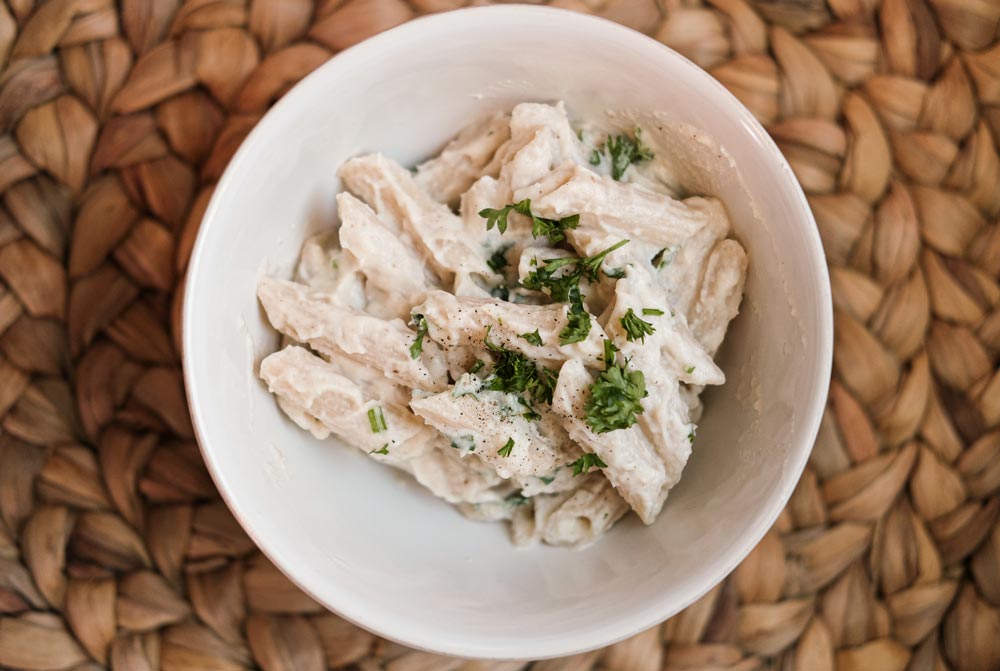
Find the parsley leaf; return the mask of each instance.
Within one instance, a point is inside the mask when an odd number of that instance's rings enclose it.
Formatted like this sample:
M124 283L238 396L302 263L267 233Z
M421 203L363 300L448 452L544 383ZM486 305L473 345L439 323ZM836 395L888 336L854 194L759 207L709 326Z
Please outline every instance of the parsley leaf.
M504 457L508 457L510 455L515 444L514 440L512 438L508 438L507 442L497 452L498 456Z
M523 287L531 290L540 291L547 289L550 296L555 302L569 302L572 289L578 287L581 277L586 277L592 281L596 281L601 266L607 255L627 244L630 240L623 240L592 256L581 259L577 257L566 257L545 260L542 265L528 274L522 282ZM564 269L562 273L557 272Z
M538 329L533 332L520 334L519 337L524 339L531 344L537 346L542 346L543 342Z
M602 159L601 158L601 153L598 149L594 149L591 154L589 160L590 164L595 166L600 164Z
M607 255L629 243L629 240L625 239L592 256L580 261L581 272L594 281L598 280L598 272Z
M487 261L487 265L495 272L499 273L508 266L508 262L506 256L507 251L511 248L512 245L504 245L494 251Z
M567 315L567 324L560 333L560 344L565 345L583 341L589 335L592 325L591 316L583 304L578 285L570 290L569 300L570 306Z
M621 279L625 274L625 270L626 269L622 268L609 269L611 270L605 269L604 274L608 277L615 279Z
M485 361L481 359L476 359L473 365L469 368L468 372L473 374L476 373L484 367Z
M388 448L390 444L386 443L379 449L370 451L368 454L373 454L388 455L389 453Z
M387 430L387 426L381 406L368 409L367 414L372 433L378 433Z
M607 464L597 455L592 453L586 453L575 461L569 464L573 469L574 477L579 475L588 473L590 468L606 468Z
M566 239L565 229L577 229L580 217L577 213L557 220L538 217L532 214L532 237L537 238L543 235L547 236L551 244L556 244Z
M505 393L528 394L534 402L550 403L558 375L556 371L536 364L522 353L506 349L486 341L487 347L499 355L492 373L485 381L486 389Z
M637 127L634 131L634 137L624 134L620 134L614 137L609 137L604 148L611 158L612 178L617 181L621 180L630 165L654 158L653 154L649 147L643 144L641 138L641 130Z
M690 365L684 369L686 374L690 374L694 372L695 368L695 366L694 365Z
M605 370L615 365L616 354L619 350L619 348L615 346L611 340L605 338L604 343L604 355L603 359L605 362Z
M538 476L538 478L544 483L542 484L548 485L550 484L554 481L555 477L554 475L552 476Z
M658 271L671 264L679 248L664 247L651 259L651 263Z
M450 443L451 447L459 450L463 450L471 452L475 450L475 438L471 435L466 435L452 439Z
M529 498L524 496L520 490L513 493L504 498L503 503L507 508L516 508L529 502Z
M508 225L508 218L511 211L517 212L531 219L532 223L532 237L537 238L543 235L547 236L553 245L566 239L565 230L578 228L580 215L576 214L558 219L550 219L536 216L531 211L531 199L525 199L517 203L513 203L501 208L485 208L479 211L479 215L486 219L487 230L491 230L495 225L501 234L506 232Z
M645 316L660 316L664 315L664 311L658 309L650 308L642 308L641 312Z
M422 351L424 337L426 336L428 328L427 321L423 315L417 314L411 314L411 323L415 324L417 328L417 334L414 342L409 349L411 359L417 359L420 355Z
M625 314L620 320L622 326L626 333L627 339L630 341L640 340L644 342L645 336L655 334L655 329L650 323L643 320L635 314L632 308L628 308Z
M516 205L512 204L499 209L493 208L485 208L479 211L479 216L487 219L486 228L490 231L495 225L501 234L506 232L508 225L508 217L511 211L515 209Z
M644 411L640 402L647 394L644 375L640 370L627 371L624 366L615 364L613 344L609 349L606 340L605 349L606 368L590 388L591 394L584 407L587 423L595 433L603 433L632 426L637 420L637 415Z

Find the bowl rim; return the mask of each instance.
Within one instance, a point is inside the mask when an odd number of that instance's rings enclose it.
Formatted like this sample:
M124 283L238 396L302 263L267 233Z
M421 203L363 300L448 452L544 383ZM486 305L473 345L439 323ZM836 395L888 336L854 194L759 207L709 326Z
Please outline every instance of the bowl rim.
M656 625L691 605L720 583L745 559L775 522L791 496L812 451L825 410L833 364L833 307L829 272L819 232L808 201L792 169L764 127L738 99L706 71L682 55L653 38L608 19L554 7L520 4L507 4L463 8L414 18L337 53L294 85L259 120L228 163L204 212L185 273L182 313L182 363L188 404L197 443L210 475L223 501L255 545L291 582L321 605L352 623L382 637L415 649L473 659L544 659L581 653L611 645ZM725 100L745 131L755 138L764 159L772 162L782 175L792 200L800 211L813 278L822 300L817 313L817 358L809 364L818 365L817 388L806 415L803 434L808 440L792 448L785 471L796 476L759 512L757 525L745 530L742 546L730 555L712 580L687 593L687 598L667 604L652 599L635 616L604 625L601 638L582 641L571 632L545 641L533 641L514 650L469 643L445 636L435 640L421 639L404 630L383 630L372 613L346 597L336 603L318 596L305 582L297 579L294 563L285 559L288 550L272 545L255 531L252 521L236 501L204 435L199 389L190 354L197 345L191 323L196 281L205 256L206 232L216 219L225 193L237 188L233 175L278 116L294 112L300 99L331 70L362 61L401 36L424 31L427 27L452 22L459 30L465 22L487 20L492 16L509 16L522 20L559 21L561 29L588 28L645 44L684 68Z

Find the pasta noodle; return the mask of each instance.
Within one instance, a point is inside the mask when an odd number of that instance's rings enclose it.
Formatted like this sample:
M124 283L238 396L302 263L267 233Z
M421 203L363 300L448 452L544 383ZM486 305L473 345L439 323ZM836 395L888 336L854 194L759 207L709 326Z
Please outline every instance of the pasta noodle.
M350 159L338 171L346 190L337 197L340 228L305 241L294 281L265 277L256 289L268 319L285 339L284 347L263 359L259 374L292 422L321 440L333 435L380 462L402 470L473 520L510 521L513 542L581 546L596 540L632 509L646 525L656 521L694 446L703 387L725 383L725 375L713 360L740 305L748 264L745 250L732 237L724 205L709 194L679 199L669 156L657 156L638 128L603 134L574 129L563 105L526 103L468 126L437 155L411 171L379 153Z

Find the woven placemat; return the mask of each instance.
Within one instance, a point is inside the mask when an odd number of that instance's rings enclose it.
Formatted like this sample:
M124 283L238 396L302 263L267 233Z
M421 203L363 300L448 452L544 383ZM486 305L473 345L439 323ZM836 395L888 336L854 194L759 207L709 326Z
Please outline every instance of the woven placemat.
M408 650L355 628L303 596L260 555L219 500L193 441L178 362L178 298L192 241L216 179L249 129L288 87L340 49L416 15L460 6L464 0L109 0L5 0L0 12L0 667L40 670L192 671L357 669L363 671L615 671L801 669L808 671L1000 670L1000 285L1000 157L1000 0L554 0L566 8L599 14L654 36L705 67L741 99L772 132L808 194L828 253L836 308L835 381L818 445L790 504L763 542L725 583L667 623L602 651L534 664L466 662Z

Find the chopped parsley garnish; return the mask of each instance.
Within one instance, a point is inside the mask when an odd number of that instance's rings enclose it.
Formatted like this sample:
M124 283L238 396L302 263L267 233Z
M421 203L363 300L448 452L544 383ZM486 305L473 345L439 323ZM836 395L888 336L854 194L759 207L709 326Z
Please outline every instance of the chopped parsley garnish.
M567 315L567 324L560 333L560 344L565 345L580 342L586 339L590 332L592 324L590 315L583 304L578 285L574 286L570 291L569 301L570 305Z
M636 370L629 371L615 362L614 346L608 347L608 341L605 341L605 358L606 368L590 388L591 394L585 406L586 422L595 433L603 433L632 426L643 411L640 400L648 395L645 386L645 379L642 371Z
M625 268L615 268L609 270L605 268L604 273L607 277L614 279L621 279L625 274Z
M477 359L472 366L468 371L468 372L473 374L476 373L484 367L485 361L481 359Z
M387 430L387 426L381 406L368 409L367 413L372 433L378 433Z
M508 266L508 262L506 258L506 253L511 247L511 245L504 245L493 252L487 261L487 265L495 272L499 273Z
M532 235L534 239L544 235L548 238L551 244L556 244L566 239L565 229L577 229L580 217L578 213L557 220L543 218L532 215Z
M542 346L543 342L538 329L533 332L520 334L519 337L524 339L531 344L537 346Z
M507 442L497 452L498 456L504 457L508 457L511 453L515 445L513 438L508 438Z
M582 273L593 281L597 281L600 268L608 254L620 248L629 243L629 240L625 239L594 255L581 260L579 264Z
M635 314L632 308L628 308L625 314L620 320L622 326L626 333L627 339L630 341L640 340L644 342L645 336L655 334L655 329L650 323L643 320Z
M609 368L615 364L615 353L619 351L619 348L615 346L611 340L605 339L603 344L604 350L604 355L603 359L605 363L605 369Z
M685 368L685 374L689 374L693 373L696 367L693 364Z
M536 270L530 271L521 284L526 289L545 292L546 288L552 300L559 302L569 301L570 292L574 287L578 287L581 278L586 277L592 281L596 281L602 264L608 254L620 248L630 241L623 240L593 256L581 259L576 257L566 257L545 260ZM624 275L624 269L615 269L611 271L605 271L605 275L617 279ZM565 268L562 273L557 272Z
M427 321L423 315L417 314L411 314L411 323L415 324L417 328L417 334L414 342L409 349L411 359L417 359L420 355L422 351L423 341L428 329Z
M380 449L370 451L369 454L373 454L388 455L389 453L389 443L385 443Z
M674 250L669 247L665 247L652 257L651 263L658 271L671 263L674 257L676 250Z
M460 450L470 451L475 451L475 438L471 435L457 437L451 440L450 445L453 448Z
M598 149L594 149L591 154L589 161L591 165L599 165L601 162L601 153Z
M501 284L491 289L490 293L492 297L497 298L503 301L509 300L509 289L506 284Z
M642 308L641 312L645 316L660 316L664 315L664 311L658 309L650 308Z
M579 224L579 215L575 214L559 219L550 219L536 216L531 211L531 199L525 199L517 203L510 204L502 208L485 208L479 211L479 216L486 218L486 230L491 230L495 226L501 234L506 232L508 225L508 218L511 210L532 219L532 235L535 239L545 234L553 245L566 239L565 229L576 229Z
M525 504L529 501L529 498L524 496L520 490L507 496L503 501L504 505L510 508L515 508Z
M693 429L688 433L688 438L689 442L693 443L695 438L695 430Z
M548 485L552 483L555 479L555 476L538 476L538 478L544 483L542 484Z
M530 208L530 199L517 204L511 204L501 208L485 208L479 211L479 216L486 219L486 227L488 231L496 226L500 234L506 233L508 225L508 219L509 215L512 210L521 211L516 208L527 202Z
M537 365L523 354L489 342L487 329L487 337L485 341L487 348L499 355L492 373L485 381L486 389L505 393L526 394L535 402L550 403L558 375L558 373L546 367Z
M611 172L613 180L620 181L630 165L654 158L653 154L649 147L643 144L641 138L641 129L635 128L633 137L626 134L620 134L613 137L609 136L605 145L604 149L611 158Z
M573 469L574 477L583 474L587 474L590 468L606 468L607 464L597 455L592 453L586 453L575 461L569 464Z

